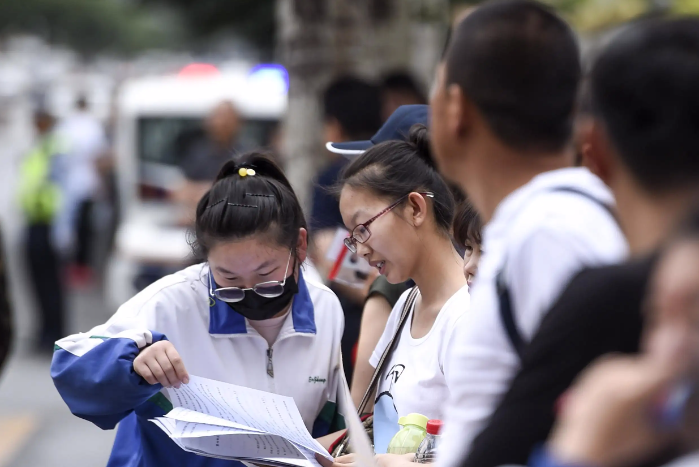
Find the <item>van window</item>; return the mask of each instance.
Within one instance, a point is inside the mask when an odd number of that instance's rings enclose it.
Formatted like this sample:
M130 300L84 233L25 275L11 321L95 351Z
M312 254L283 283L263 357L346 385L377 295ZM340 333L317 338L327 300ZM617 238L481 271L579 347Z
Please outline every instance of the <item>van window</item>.
M178 166L183 156L191 146L205 138L202 119L186 117L143 117L139 118L137 126L138 158L140 162L162 164ZM246 120L242 126L239 141L239 146L251 149L268 146L274 129L278 123L273 120Z

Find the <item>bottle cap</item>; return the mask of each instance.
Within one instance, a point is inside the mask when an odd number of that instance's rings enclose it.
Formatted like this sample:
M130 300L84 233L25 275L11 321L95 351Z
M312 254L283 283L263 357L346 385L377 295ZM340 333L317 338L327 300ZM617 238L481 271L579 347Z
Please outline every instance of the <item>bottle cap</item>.
M398 422L400 426L410 425L414 425L419 427L425 430L429 418L421 414L413 413L400 418Z
M440 431L442 427L443 423L441 420L429 420L426 425L426 430L428 434L435 435L439 435Z

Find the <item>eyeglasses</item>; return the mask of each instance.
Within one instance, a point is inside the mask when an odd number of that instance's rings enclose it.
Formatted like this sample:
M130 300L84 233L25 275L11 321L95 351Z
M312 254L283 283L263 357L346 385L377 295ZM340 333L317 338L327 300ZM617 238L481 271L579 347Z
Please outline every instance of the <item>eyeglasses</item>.
M213 283L211 270L209 273L210 291L210 295L224 302L231 303L239 302L244 299L246 291L252 291L261 296L267 298L273 298L278 297L283 294L288 271L293 251L291 249L284 276L283 281L270 281L259 283L250 288L228 287L213 289Z
M371 232L368 228L368 226L380 217L389 212L403 202L411 193L408 193L367 221L354 227L349 237L345 238L344 243L350 252L357 254L357 243L365 243L371 237ZM434 198L434 193L430 192L423 192L419 194L429 198Z

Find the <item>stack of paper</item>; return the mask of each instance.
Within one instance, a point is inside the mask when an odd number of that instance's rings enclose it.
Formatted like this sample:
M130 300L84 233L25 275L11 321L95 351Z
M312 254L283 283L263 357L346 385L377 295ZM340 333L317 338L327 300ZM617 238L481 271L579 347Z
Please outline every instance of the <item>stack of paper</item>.
M151 421L159 427L184 450L206 456L277 466L302 467L319 467L314 454L320 454L329 459L333 459L324 448L310 435L292 398L194 376L190 376L190 382L179 389L165 389L174 409L167 414Z

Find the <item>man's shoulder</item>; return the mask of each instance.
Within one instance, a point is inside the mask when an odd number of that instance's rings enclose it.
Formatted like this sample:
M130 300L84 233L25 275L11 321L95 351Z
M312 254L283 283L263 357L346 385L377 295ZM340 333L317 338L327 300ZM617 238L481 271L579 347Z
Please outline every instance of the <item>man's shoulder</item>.
M542 195L533 199L519 211L508 230L514 234L508 243L508 256L517 256L522 253L526 254L531 247L540 247L547 251L551 245L561 246L577 252L577 256L583 258L583 264L594 265L620 261L627 253L627 244L617 220L610 209L603 203L594 201L585 197L566 193L549 195Z

